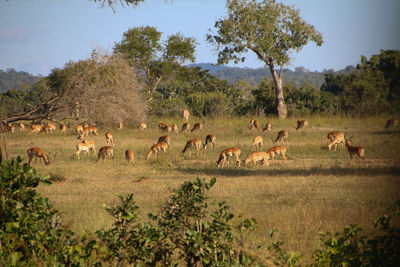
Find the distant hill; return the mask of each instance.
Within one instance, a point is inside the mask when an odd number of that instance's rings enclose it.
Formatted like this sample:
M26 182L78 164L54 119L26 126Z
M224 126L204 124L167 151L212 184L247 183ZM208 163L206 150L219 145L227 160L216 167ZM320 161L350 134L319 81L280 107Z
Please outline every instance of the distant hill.
M13 69L7 69L6 71L0 70L0 93L5 92L12 89L19 89L25 85L28 88L30 88L34 82L35 82L42 78L42 76L34 76L26 72L21 71L17 71Z
M254 85L258 84L266 75L271 79L272 79L269 69L261 68L246 68L234 67L220 66L207 63L201 63L197 64L191 64L187 66L194 67L199 67L205 70L207 70L213 75L220 79L227 80L230 84L240 79L245 80ZM284 82L291 82L299 86L303 84L306 81L311 85L317 88L320 88L324 81L324 73L340 73L347 74L356 68L353 66L349 66L342 70L338 71L330 70L325 70L322 72L314 71L314 72L307 70L303 67L298 67L293 71L289 69L283 69L283 76Z

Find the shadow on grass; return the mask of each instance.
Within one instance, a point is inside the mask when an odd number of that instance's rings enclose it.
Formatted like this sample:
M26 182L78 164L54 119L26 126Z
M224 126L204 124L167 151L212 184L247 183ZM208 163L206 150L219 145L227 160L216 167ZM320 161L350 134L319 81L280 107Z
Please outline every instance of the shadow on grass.
M294 177L307 176L330 176L328 175L337 176L372 176L381 175L400 176L400 167L375 167L361 166L353 167L350 166L346 167L337 167L325 168L313 167L308 169L300 168L291 168L289 169L284 167L280 169L275 168L271 169L265 168L266 169L256 168L252 169L248 168L239 168L233 167L223 168L192 168L194 167L186 168L179 168L175 170L177 171L190 174L199 174L221 176L233 177L248 176L282 176L286 177L290 176Z

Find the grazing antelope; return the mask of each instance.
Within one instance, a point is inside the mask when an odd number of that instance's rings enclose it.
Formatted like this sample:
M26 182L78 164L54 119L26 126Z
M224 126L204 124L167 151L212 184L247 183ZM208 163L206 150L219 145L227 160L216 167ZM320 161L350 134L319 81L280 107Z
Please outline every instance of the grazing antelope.
M171 137L168 135L164 135L160 137L159 136L158 143L164 142L167 143L170 147L170 143Z
M146 160L148 160L154 152L155 156L157 156L158 152L159 151L163 151L165 154L168 147L168 144L165 142L159 142L161 143L154 144L150 149L146 157Z
M199 131L203 128L203 124L201 123L198 123L194 124L194 125L191 131L191 132L198 131Z
M66 134L67 130L67 126L64 124L60 124L59 128L61 133L62 133Z
M111 157L114 161L113 148L110 146L103 146L105 147L101 147L98 153L97 163L101 157L104 160L106 156L109 157Z
M109 131L105 133L106 141L108 146L114 146L115 142L114 144L114 139L112 133Z
M202 141L200 139L196 138L195 138L193 139L192 139L188 141L187 142L183 150L182 149L182 153L184 153L189 149L193 147L196 149L197 153L198 154L199 154L201 146L202 146Z
M330 151L332 146L335 145L334 151L335 150L336 150L338 144L341 145L342 145L346 142L345 141L344 133L340 131L336 131L334 132L328 133L327 137L323 140L327 140L330 139L331 141L328 145L328 150ZM331 135L331 136L328 135L332 134Z
M263 130L263 132L270 131L271 131L272 126L271 125L269 122L267 122Z
M89 126L91 127L87 127L83 129L83 130L78 137L78 139L82 139L86 137L87 138L90 132L91 133L92 133L97 136L99 135L98 132L97 128L93 126Z
M254 166L255 164L256 166L257 162L261 162L263 166L264 165L269 165L268 161L269 155L267 152L254 152L244 160L243 161L243 166L250 163L251 162L253 162Z
M24 123L22 122L21 122L17 125L19 125L20 129L21 132L26 130L26 127Z
M280 154L284 160L285 163L287 163L287 159L285 155L287 148L283 146L275 146L271 148L266 152L268 153L272 160L273 163L275 155L279 155Z
M181 132L185 132L189 131L190 127L190 123L186 122L187 123L184 123L182 127Z
M391 119L389 119L386 124L386 128L385 126L386 129L391 128L396 128L398 124L398 120L393 118Z
M122 130L123 128L123 124L124 123L120 122L118 124L118 130Z
M37 134L41 132L43 128L43 125L39 124L31 124L32 131L28 133L28 135L33 134Z
M159 129L161 130L169 126L167 125L169 124L164 123L159 123Z
M160 123L159 125L159 129L163 132L171 132L172 130L172 129L169 125L164 123Z
M27 150L28 158L29 158L28 163L29 167L32 160L34 156L35 158L36 156L35 161L35 165L37 162L37 158L41 158L41 160L46 166L50 164L51 163L48 159L48 158L42 148L38 147L32 147Z
M207 134L205 141L204 146L203 144L204 149L206 149L208 144L212 144L213 148L215 147L216 143L216 136L212 134L208 135Z
M80 154L82 151L86 153L93 152L91 153L96 154L95 141L93 140L81 140L81 142L76 145L76 154L79 160L80 158Z
M299 130L301 130L305 128L308 124L307 120L298 120L297 122L297 126L296 131Z
M252 146L252 150L254 149L258 150L256 149L259 148L261 149L263 146L263 138L260 136L256 136L253 140Z
M226 161L228 157L234 157L238 166L240 167L241 163L239 156L241 154L241 150L239 148L235 147L231 147L231 148L224 149L221 153L219 158L216 163L217 167L221 165L224 167L225 161ZM228 166L229 164L229 159L228 161Z
M344 136L343 132L339 131L332 131L331 133L330 131L324 139L323 142L325 144L326 144L328 140L330 143L333 139L334 140L337 135L342 135Z
M125 152L125 159L126 159L128 163L134 163L134 154L132 150L128 149Z
M75 130L78 135L82 133L84 128L82 125L77 125L75 128Z
M287 130L283 130L279 131L276 139L275 140L271 139L274 143L278 143L279 141L283 140L287 142L288 134Z
M172 129L173 132L178 133L179 133L179 131L178 127L176 123L174 123Z
M56 125L55 125L52 123L48 123L47 125L43 126L42 131L43 129L45 133L47 133L52 134L56 129Z
M258 122L257 120L256 120L250 120L250 125L249 129L258 129L258 125L259 127Z
M354 136L354 132L353 134L350 138L346 138L345 136L346 146L347 148L349 153L350 159L350 163L354 159L356 155L363 160L365 160L364 154L364 147L360 146L352 146L351 143L351 138L355 137Z
M147 127L147 124L145 122L141 122L140 125L140 126L139 130L143 132L146 131Z
M183 109L185 110L181 110L182 114L183 119L184 117L185 122L188 122L189 120L190 113L189 112L187 109Z

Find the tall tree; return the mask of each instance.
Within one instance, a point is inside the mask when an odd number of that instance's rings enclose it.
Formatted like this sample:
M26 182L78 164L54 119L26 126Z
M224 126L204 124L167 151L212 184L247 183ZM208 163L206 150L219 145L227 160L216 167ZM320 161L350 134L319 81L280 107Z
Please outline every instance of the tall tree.
M281 3L277 3L273 0L265 0L261 1L253 0L228 0L227 5L228 13L227 17L217 20L214 27L217 29L217 33L210 32L207 36L207 40L216 46L219 51L218 56L218 64L225 64L231 61L237 62L245 60L244 54L250 51L254 52L269 68L275 84L276 90L276 106L277 114L280 119L286 118L287 114L287 110L284 98L282 83L282 74L283 66L289 63L290 57L290 52L294 51L298 52L310 41L315 42L318 46L322 45L322 34L315 30L314 26L308 24L301 18L299 10L294 7L287 6ZM279 73L275 68L279 66Z
M188 38L179 33L169 36L163 44L161 41L161 37L162 33L158 31L155 27L146 26L144 27L137 27L130 29L123 34L123 40L115 45L114 51L123 55L132 63L140 67L144 72L146 80L148 97L150 102L153 100L154 93L158 85L163 77L163 73L168 70L171 64L180 64L188 60L195 62L194 52L195 54L196 41L192 38Z

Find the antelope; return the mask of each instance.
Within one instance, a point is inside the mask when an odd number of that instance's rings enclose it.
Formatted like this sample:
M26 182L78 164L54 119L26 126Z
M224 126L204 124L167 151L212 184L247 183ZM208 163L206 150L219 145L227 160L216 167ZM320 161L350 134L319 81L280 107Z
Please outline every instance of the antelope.
M139 130L143 132L146 131L147 127L147 124L145 122L141 122L140 125L140 126Z
M95 144L94 140L81 140L81 142L76 145L76 154L79 160L80 158L80 154L82 151L86 153L89 153L90 151L94 154L96 154L96 151Z
M194 123L193 130L192 128L191 132L197 131L199 131L203 128L203 124L201 123L196 123L195 125Z
M159 142L161 143L154 144L150 149L146 157L146 160L148 160L154 152L155 156L157 156L158 152L159 151L163 151L165 154L168 147L168 144L165 142Z
M207 145L211 143L213 147L214 148L216 144L216 136L212 134L208 135L207 134L203 148L206 149L207 147Z
M83 127L82 125L77 125L75 128L75 130L78 135L82 133L84 128Z
M43 131L44 129L45 133L49 133L52 134L56 129L56 125L55 125L52 123L48 123L47 125L43 126Z
M87 138L90 132L91 133L92 133L97 136L99 135L98 132L97 128L93 126L89 127L87 127L83 129L83 130L78 137L78 139L81 139L86 137Z
M187 123L184 123L182 127L181 132L185 132L189 131L190 127L190 123L186 122Z
M28 158L29 158L28 163L29 167L32 160L34 156L35 158L36 156L35 161L35 165L37 162L37 158L41 158L41 160L46 166L50 164L51 163L45 153L42 148L38 147L32 147L27 150Z
M350 157L350 163L354 159L356 155L363 160L365 160L364 153L364 147L360 146L352 146L351 143L351 138L354 137L354 132L353 135L349 138L347 139L345 136L346 146L347 147Z
M160 136L158 140L158 143L164 142L168 144L170 147L170 143L171 137L168 135L162 135L164 136Z
M285 163L287 163L287 159L285 155L287 148L283 146L275 146L271 148L267 151L267 152L271 158L274 163L274 159L275 155L279 155L280 154L284 160Z
M202 146L202 141L200 139L196 138L195 138L193 139L192 139L188 141L187 142L183 150L182 149L182 153L184 153L189 149L193 147L196 149L197 153L198 154L199 154L201 146Z
M31 124L32 131L28 133L28 135L33 134L37 134L41 132L43 128L43 125L39 124Z
M64 135L67 131L67 126L64 124L60 124L59 128L61 133L64 133Z
M163 132L171 132L172 130L172 129L169 125L164 123L160 123L159 126L160 130Z
M176 123L174 123L172 129L173 132L178 133L179 133L179 131L178 127Z
M14 133L15 131L15 129L16 127L10 123L9 123L4 127L4 131L7 132L9 132Z
M301 130L305 128L308 124L307 120L298 120L297 122L297 126L296 131L299 130Z
M183 109L185 110L181 110L182 114L183 119L184 117L185 122L188 122L189 120L190 113L189 112L187 109Z
M121 122L119 122L118 126L118 130L122 130L123 128L123 123Z
M252 146L252 150L255 149L260 148L260 150L263 146L263 138L260 136L256 136L253 140Z
M275 140L271 139L274 143L278 143L279 141L283 140L287 142L288 134L287 130L283 130L279 131L276 139Z
M243 166L250 163L251 162L253 162L254 166L255 164L256 166L257 162L261 162L263 166L264 165L269 165L268 161L269 155L267 152L254 152L244 160L243 161Z
M345 141L344 133L340 131L336 131L334 132L328 133L327 137L324 140L330 139L331 141L328 145L328 150L330 151L332 146L335 145L334 151L335 150L336 152L337 144L342 145L346 142Z
M398 124L398 120L393 118L391 119L389 119L386 124L386 128L385 126L386 129L391 128L396 128Z
M106 156L111 157L114 161L113 148L110 146L103 146L105 147L101 147L98 153L98 154L97 163L101 157L104 160Z
M216 163L216 164L218 168L221 164L223 168L224 167L225 162L229 156L232 157L234 157L236 160L237 165L240 167L241 163L239 156L241 154L241 150L239 148L235 147L231 147L223 150L220 155L219 158ZM228 160L228 164L229 166L229 162Z
M87 128L88 127L90 126L86 123L84 124L83 125L83 129Z
M159 129L162 130L164 128L168 127L168 124L164 123L159 123Z
M331 133L330 131L324 139L323 142L325 145L327 141L331 141L334 140L337 135L342 135L344 136L343 132L339 131L332 131Z
M112 133L109 131L105 133L106 141L108 146L112 145L113 147L114 145L114 139Z
M20 129L21 132L26 130L25 124L22 122L21 122L17 125L19 125Z
M264 126L263 132L270 131L271 131L272 126L271 125L269 122L267 122L265 128Z
M258 125L259 127L258 122L257 120L256 120L250 120L250 125L249 129L258 129Z
M132 150L128 149L125 152L125 159L126 159L128 163L134 163L134 154Z

